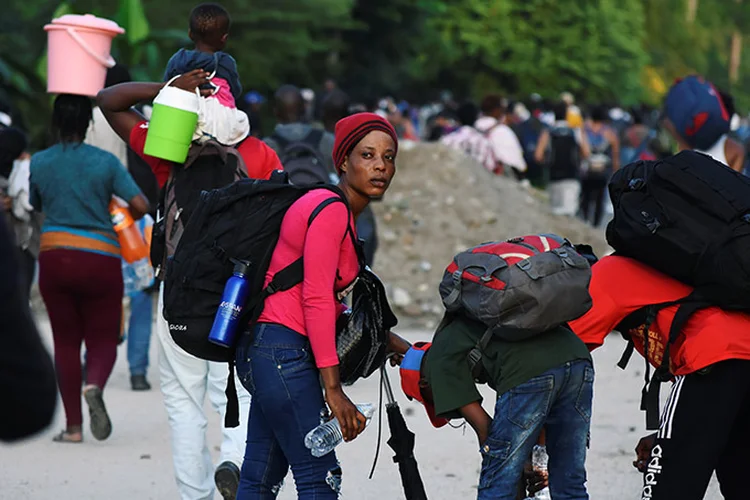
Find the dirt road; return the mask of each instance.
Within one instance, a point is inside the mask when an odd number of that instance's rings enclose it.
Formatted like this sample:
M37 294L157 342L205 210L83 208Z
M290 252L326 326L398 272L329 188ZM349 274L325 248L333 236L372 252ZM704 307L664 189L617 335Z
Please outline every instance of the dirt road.
M84 445L54 444L50 438L64 426L61 404L55 423L44 433L20 444L0 447L0 500L149 500L177 499L177 492L173 475L166 414L158 388L157 371L153 368L148 376L156 389L146 393L133 393L129 388L125 346L121 346L116 367L105 393L105 398L113 420L114 432L106 442L97 442L88 434ZM644 417L638 410L643 364L636 356L627 372L622 372L614 366L625 343L612 335L606 345L594 354L597 373L591 449L587 460L590 496L595 500L637 500L641 478L632 466L633 449L643 432ZM416 455L431 500L475 499L480 463L475 437L470 429L432 429L421 407L406 400L399 389L397 393L408 424L417 435ZM380 459L372 481L367 478L375 451L377 433L377 414L367 431L353 443L341 446L339 456L344 469L343 498L361 500L402 499L403 495L397 471L385 442L388 436L385 424ZM354 402L377 402L378 378L374 376L347 390ZM219 444L218 417L213 414L209 434L214 446ZM279 497L284 500L296 498L290 475ZM416 331L405 335L411 340L428 339L430 333ZM50 336L48 323L44 317L40 321L47 341ZM721 498L713 486L707 499L712 500ZM397 372L391 369L391 380L398 389ZM152 368L156 365L156 346L152 344ZM490 409L491 393L487 391L486 406Z

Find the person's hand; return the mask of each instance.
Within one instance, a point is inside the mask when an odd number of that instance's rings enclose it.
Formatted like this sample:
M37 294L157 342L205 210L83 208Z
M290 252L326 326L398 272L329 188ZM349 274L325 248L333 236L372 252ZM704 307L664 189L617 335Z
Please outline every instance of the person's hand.
M0 195L0 207L4 211L11 211L12 209L13 200L10 196Z
M524 475L523 475L526 486L528 496L533 497L536 493L549 486L549 473L545 470L534 469L530 461L525 463L524 470Z
M403 359L404 355L412 345L410 343L398 335L390 331L388 333L388 341L387 352L392 354L389 357L391 366L395 366L400 365Z
M657 434L655 433L640 439L635 449L637 459L633 462L633 466L641 472L645 472L648 462L651 457L651 452L654 446Z
M344 441L347 442L354 440L364 429L366 424L366 418L358 411L356 407L345 394L341 388L326 391L326 400L333 416L337 419L341 428Z
M194 92L196 88L209 82L209 73L201 69L196 69L180 76L171 83L171 86L190 92ZM200 92L203 97L208 96L212 94L212 90L208 89L201 89Z

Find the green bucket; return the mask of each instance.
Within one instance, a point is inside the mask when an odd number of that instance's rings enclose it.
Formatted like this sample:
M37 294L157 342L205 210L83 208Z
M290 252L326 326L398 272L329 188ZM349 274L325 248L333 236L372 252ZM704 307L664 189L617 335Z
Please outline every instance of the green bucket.
M165 86L155 99L144 148L144 154L178 163L185 163L198 119L198 95L170 86Z

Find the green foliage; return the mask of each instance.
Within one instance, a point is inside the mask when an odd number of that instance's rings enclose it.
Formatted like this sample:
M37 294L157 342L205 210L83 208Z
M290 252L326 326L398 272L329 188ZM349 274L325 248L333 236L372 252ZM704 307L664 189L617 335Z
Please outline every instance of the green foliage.
M702 73L722 88L730 89L741 107L750 108L750 47L742 52L738 82L730 85L728 72L732 33L746 33L743 46L750 40L750 2L699 0L696 20L691 23L686 20L686 0L224 0L233 20L227 51L236 58L244 87L268 94L283 82L316 88L327 77L333 76L357 99L373 98L387 94L419 101L434 97L442 89L451 89L457 97L480 97L489 91L522 97L534 92L553 98L566 89L587 102L607 101L631 104L644 100L658 106L672 79L693 72ZM126 35L115 38L112 51L115 59L126 64L136 80L160 80L168 58L177 48L191 46L187 34L189 13L194 3L139 0L71 0L58 4L45 0L6 0L0 22L0 99L11 102L38 145L43 145L48 119L50 98L43 97L46 85L46 34L41 28L54 17L67 13L91 13L115 20L126 29Z

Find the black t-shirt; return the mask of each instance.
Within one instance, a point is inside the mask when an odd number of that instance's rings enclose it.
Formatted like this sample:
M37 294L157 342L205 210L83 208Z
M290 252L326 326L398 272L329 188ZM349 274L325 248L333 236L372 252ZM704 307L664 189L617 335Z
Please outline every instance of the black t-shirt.
M579 178L580 164L580 155L579 144L575 130L569 127L556 126L549 129L550 141L550 181L557 181L575 179Z

